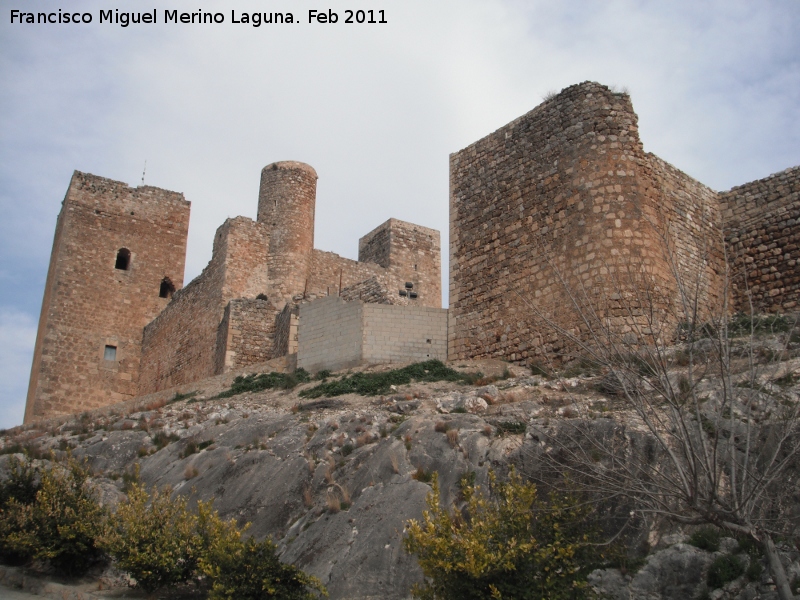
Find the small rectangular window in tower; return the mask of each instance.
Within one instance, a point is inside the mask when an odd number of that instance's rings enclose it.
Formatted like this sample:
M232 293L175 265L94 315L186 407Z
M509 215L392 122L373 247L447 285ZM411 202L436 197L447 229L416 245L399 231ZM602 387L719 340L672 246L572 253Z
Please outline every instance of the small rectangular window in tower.
M116 361L117 350L116 346L109 345L105 345L104 354L104 360L109 361Z

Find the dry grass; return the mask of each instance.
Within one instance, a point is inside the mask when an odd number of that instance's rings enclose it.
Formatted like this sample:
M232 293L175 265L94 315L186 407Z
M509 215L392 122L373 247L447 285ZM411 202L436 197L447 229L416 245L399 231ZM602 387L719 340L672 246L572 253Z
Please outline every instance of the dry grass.
M199 473L198 469L193 465L187 465L186 470L185 468L184 475L185 479L191 479L197 476Z
M442 433L446 433L451 425L448 422L444 421L437 421L434 426L434 431Z
M458 430L454 429L447 430L447 438L448 442L453 449L458 445L459 435Z
M493 434L493 428L489 425L485 425L482 432L484 436L491 438Z
M399 463L399 459L396 453L392 452L391 452L389 456L393 472L396 474L400 473Z
M361 435L356 439L356 447L361 447L365 445L373 442L373 436L369 433L365 433Z
M313 494L310 487L305 487L303 491L303 502L306 507L311 508L314 503L313 498Z
M326 498L326 502L329 512L334 513L338 513L341 508L341 503L335 492L329 491Z

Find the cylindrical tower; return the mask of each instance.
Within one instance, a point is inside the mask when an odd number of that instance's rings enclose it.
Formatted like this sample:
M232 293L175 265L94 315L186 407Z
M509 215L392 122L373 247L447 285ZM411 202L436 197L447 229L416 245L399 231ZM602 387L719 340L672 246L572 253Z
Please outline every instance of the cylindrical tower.
M280 292L284 300L304 292L309 274L313 247L315 203L317 174L311 166L301 162L285 161L271 164L262 169L257 220L270 228L269 259L268 275L272 287Z

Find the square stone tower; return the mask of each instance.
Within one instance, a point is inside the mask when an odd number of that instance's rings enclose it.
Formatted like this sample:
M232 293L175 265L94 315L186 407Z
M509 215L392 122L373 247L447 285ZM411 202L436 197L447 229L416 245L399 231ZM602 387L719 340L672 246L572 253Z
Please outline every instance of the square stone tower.
M74 413L129 399L137 395L143 327L164 309L173 294L183 283L190 205L181 194L149 186L130 188L127 184L75 171L73 175L58 218L39 324L25 412L25 423L38 418Z

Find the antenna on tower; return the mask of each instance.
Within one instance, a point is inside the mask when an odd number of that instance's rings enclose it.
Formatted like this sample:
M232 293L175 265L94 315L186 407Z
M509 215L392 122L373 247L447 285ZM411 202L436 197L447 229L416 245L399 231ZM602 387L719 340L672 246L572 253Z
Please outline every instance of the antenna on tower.
M144 166L141 181L141 185L144 185L146 169L146 161L145 159Z

